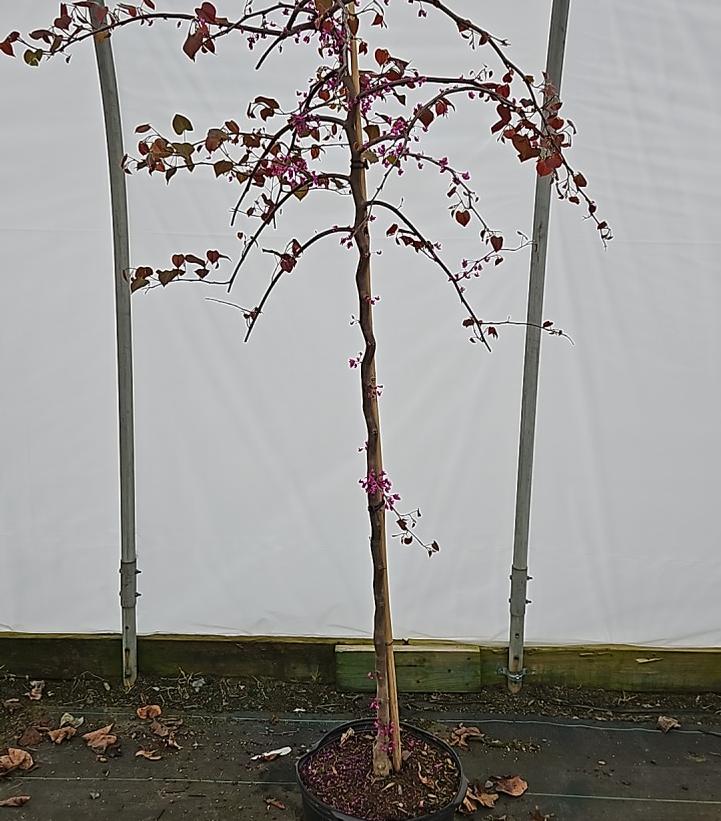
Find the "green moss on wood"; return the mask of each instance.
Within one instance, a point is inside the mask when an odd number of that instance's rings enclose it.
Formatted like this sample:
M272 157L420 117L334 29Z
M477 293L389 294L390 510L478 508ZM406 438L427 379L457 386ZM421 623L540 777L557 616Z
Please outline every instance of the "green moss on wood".
M425 648L413 645L407 646L401 645L395 649L395 657L398 687L401 692L477 692L481 683L479 648L466 646ZM375 682L371 676L374 668L373 652L370 647L339 645L336 649L336 684L340 689L370 691L375 690Z

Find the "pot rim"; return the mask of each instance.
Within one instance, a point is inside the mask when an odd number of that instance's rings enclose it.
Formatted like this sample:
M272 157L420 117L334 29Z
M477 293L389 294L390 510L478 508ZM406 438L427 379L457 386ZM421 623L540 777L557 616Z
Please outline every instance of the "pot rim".
M317 809L332 813L331 817L336 821L366 821L355 816L348 815L317 798L304 783L299 769L306 760L334 738L349 728L356 728L373 729L373 719L356 719L338 725L324 734L320 740L297 760L295 764L296 777L304 798L314 805ZM409 730L429 739L443 749L452 759L456 766L459 777L459 786L458 791L454 799L432 813L421 816L416 816L407 821L432 821L441 813L452 807L456 809L462 802L467 792L468 782L465 776L460 758L457 753L447 742L435 735L412 724L401 721L401 728Z

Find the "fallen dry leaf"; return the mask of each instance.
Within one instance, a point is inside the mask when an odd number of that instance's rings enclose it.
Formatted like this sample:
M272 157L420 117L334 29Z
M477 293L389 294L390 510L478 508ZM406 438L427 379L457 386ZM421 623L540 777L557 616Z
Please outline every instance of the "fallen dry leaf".
M449 741L450 745L464 749L468 749L468 741L473 739L480 740L484 737L484 733L477 727L467 727L463 725L459 725L457 728L453 729L451 737Z
M0 757L0 775L11 772L17 769L28 770L34 766L34 762L31 755L27 752L23 750L15 748L8 748L7 754Z
M14 765L20 769L25 770L31 769L34 765L32 757L27 751L15 748L8 748L8 756Z
M98 738L92 743L88 745L96 754L101 754L106 753L109 749L117 744L118 740L117 735L109 734Z
M29 802L31 797L26 795L16 795L0 801L0 807L12 808L16 807L20 807L24 805Z
M29 693L26 693L26 695L30 700L37 701L41 700L44 688L45 688L45 680L36 680L30 682L31 689Z
M67 712L62 715L59 726L62 728L66 725L69 725L77 729L84 723L84 717L77 717L77 718L68 712Z
M98 739L109 734L112 729L114 725L111 722L111 724L93 731L89 731L83 735L83 739L90 745L91 745Z
M176 749L182 749L175 739L175 731L176 727L181 725L183 721L176 721L174 727L170 727L163 723L153 718L150 727L152 733L163 740L165 745L168 747Z
M150 750L140 749L135 753L135 757L141 757L151 761L157 761L161 760L162 756L158 752L154 750Z
M114 724L111 724L97 730L89 732L82 736L88 746L96 753L103 753L118 742L118 737L110 732Z
M255 761L259 760L268 762L273 761L280 757L287 755L292 751L290 746L285 747L252 756L251 760Z
M480 787L471 785L467 789L466 795L462 804L460 811L465 814L469 814L473 813L480 808L493 808L499 796L495 793L489 793Z
M270 809L270 806L280 810L285 810L286 806L283 802L277 799L270 797L265 798L266 805L266 809Z
M659 716L657 722L657 727L665 734L669 732L672 729L680 728L681 726L680 722L676 719L672 717L666 716Z
M43 735L35 726L31 726L26 729L18 739L19 746L24 747L35 747L43 741Z
M60 744L76 735L77 729L71 725L66 725L54 730L48 730L47 735L54 744Z
M418 775L419 779L422 784L427 787L431 789L436 789L437 785L435 781L429 777L423 775L420 762L417 763Z
M518 797L524 794L528 788L527 782L516 774L515 776L493 777L492 779L494 787L497 791L514 797Z
M136 712L138 717L143 720L154 719L161 715L162 711L161 707L158 705L152 704L150 705L146 705L138 708Z
M161 738L165 738L169 736L171 731L169 727L162 723L154 719L150 725L150 729L152 733Z
M354 730L351 726L341 736L339 746L343 747L348 740L350 738L356 734Z

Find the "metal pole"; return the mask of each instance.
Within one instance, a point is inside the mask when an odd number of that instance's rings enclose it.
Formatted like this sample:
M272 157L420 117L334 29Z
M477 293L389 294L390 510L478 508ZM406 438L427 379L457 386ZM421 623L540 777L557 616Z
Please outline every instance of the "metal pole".
M551 175L536 178L532 251L531 255L521 410L513 555L511 575L509 655L506 673L510 692L520 692L524 671L523 663L525 618L527 600L529 524L530 516L541 332L551 193ZM553 0L546 67L546 74L551 84L560 91L569 12L570 0Z
M119 417L120 522L121 540L120 589L122 621L122 665L124 685L128 688L133 686L137 678L137 622L136 618L137 576L135 510L134 440L132 332L130 293L127 271L130 267L128 217L125 173L122 168L124 153L121 120L115 68L110 37L97 34L94 38L105 125L110 181L113 236ZM91 9L93 23L96 27L102 23L97 8ZM104 6L102 0L93 0L99 8Z

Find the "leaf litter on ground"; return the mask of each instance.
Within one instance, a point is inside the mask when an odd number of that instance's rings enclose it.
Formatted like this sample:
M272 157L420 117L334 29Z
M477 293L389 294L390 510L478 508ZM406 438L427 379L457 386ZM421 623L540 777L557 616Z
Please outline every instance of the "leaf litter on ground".
M15 795L0 801L0 808L15 808L23 806L32 799L31 797L26 795Z
M477 727L467 727L460 723L456 728L453 729L449 741L450 745L463 749L468 749L468 740L482 740L485 734Z
M50 740L55 744L59 744L75 736L78 730L72 725L66 725L54 730L48 730L47 734Z
M117 735L110 733L114 725L112 724L84 734L83 738L90 749L97 754L102 754L118 744L118 739Z
M486 792L483 788L477 785L469 785L464 799L459 811L463 814L471 814L482 808L493 808L499 796L495 793Z
M287 755L291 752L291 747L287 746L285 747L258 754L251 757L251 761L261 761L268 762L273 761L280 757Z
M136 712L137 715L141 720L156 719L162 714L162 710L160 706L155 704L140 706Z
M43 733L36 725L28 726L17 740L19 747L36 747L43 741L44 737Z
M45 680L34 680L30 682L31 691L25 694L32 701L38 701L42 699L43 693L45 686Z
M0 756L0 776L5 775L19 769L22 770L29 770L35 765L32 756L27 751L16 748L8 748L6 755Z
M151 733L161 739L167 748L182 749L175 739L175 734L179 728L183 723L182 719L167 719L164 721L160 721L156 718L151 720L150 729Z
M662 715L657 718L657 727L666 735L670 730L680 728L681 724L678 720L672 717Z
M517 775L510 775L508 776L494 776L489 779L487 786L490 784L495 791L515 797L518 797L524 794L528 788L528 784L524 779Z
M84 722L84 717L74 717L70 712L65 712L62 716L60 720L60 726L61 728L67 725L71 726L77 730Z
M160 753L155 750L140 749L135 753L135 757L139 758L143 758L152 761L158 761L162 759Z
M467 791L459 811L463 814L472 814L479 810L494 808L500 793L516 798L524 794L528 788L527 782L517 774L507 776L492 776L483 784L472 784L468 786ZM548 817L540 815L536 816L531 815L531 821L546 821Z

